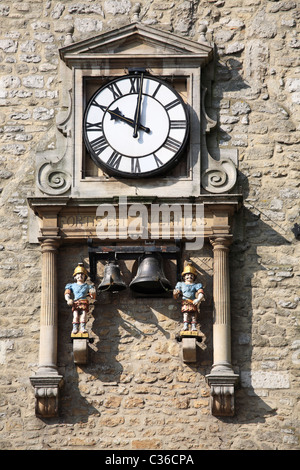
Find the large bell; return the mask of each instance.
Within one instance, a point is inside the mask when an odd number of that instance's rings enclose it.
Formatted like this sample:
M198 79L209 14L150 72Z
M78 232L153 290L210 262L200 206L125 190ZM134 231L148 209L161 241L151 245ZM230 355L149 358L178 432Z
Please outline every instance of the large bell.
M120 273L120 269L118 265L115 261L111 261L106 265L104 269L104 273L102 281L98 288L100 291L117 292L125 289L126 285L122 279Z
M161 263L161 257L155 254L146 254L140 263L135 277L131 282L129 287L135 292L145 294L160 294L165 293L171 289L171 284L165 276Z

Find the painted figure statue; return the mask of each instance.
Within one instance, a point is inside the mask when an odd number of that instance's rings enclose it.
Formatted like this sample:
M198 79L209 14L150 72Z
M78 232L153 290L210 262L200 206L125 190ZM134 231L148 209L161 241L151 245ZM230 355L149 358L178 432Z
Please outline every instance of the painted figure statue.
M204 294L203 287L201 283L196 283L197 272L190 262L185 268L182 273L182 282L178 282L175 287L173 294L174 298L177 299L181 297L181 311L183 315L184 331L189 331L189 325L191 324L191 331L197 331L196 325L197 321L198 303L204 300Z
M73 275L75 283L70 283L65 286L65 290L64 295L68 305L72 306L73 318L73 325L72 334L83 333L87 333L86 325L89 308L89 298L94 299L96 298L96 291L93 285L88 284L85 282L88 276L88 274L82 263L78 263L78 265L75 269Z

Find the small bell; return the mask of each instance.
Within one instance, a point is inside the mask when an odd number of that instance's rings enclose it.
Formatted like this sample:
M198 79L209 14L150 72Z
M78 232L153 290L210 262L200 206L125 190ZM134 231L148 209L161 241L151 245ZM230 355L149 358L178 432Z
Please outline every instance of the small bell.
M121 277L120 269L118 265L115 261L111 261L105 266L104 271L104 275L102 281L98 287L99 290L103 292L106 291L113 292L117 292L126 289L126 285Z
M146 254L140 262L136 275L131 282L129 287L135 292L145 294L160 294L165 293L171 289L171 285L164 273L161 263L161 256L154 254Z

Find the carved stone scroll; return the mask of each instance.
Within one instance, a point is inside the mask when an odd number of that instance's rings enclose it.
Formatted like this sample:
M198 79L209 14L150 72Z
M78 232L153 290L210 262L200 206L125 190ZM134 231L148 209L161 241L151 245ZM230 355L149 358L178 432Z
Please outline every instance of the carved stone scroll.
M206 112L205 103L205 98L207 91L206 87L202 87L202 93L201 108L203 120L202 127L202 134L203 134L201 150L202 156L202 169L203 167L201 182L203 188L208 192L217 194L226 193L234 187L237 177L237 168L235 162L232 160L237 160L236 156L237 154L236 150L220 149L220 158L217 160L212 157L209 152L207 146L207 135L216 126L217 122L210 118Z
M232 160L223 158L219 161L214 160L207 152L208 162L208 168L202 172L202 186L208 191L214 193L222 193L227 192L232 189L236 182L237 173L236 172L236 168Z
M69 190L71 183L71 179L70 175L61 169L60 169L58 165L47 162L39 168L38 173L38 177L37 182L40 190L44 193L51 195L60 195L65 193Z

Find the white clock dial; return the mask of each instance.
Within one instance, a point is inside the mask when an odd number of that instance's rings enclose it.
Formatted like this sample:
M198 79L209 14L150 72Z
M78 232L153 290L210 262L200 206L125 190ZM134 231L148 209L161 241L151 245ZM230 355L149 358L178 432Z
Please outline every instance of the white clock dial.
M86 146L95 163L110 174L127 177L148 177L163 173L177 162L185 147L188 135L188 116L185 105L176 91L163 81L140 71L135 74L117 78L98 90L88 103L84 118L84 138Z

